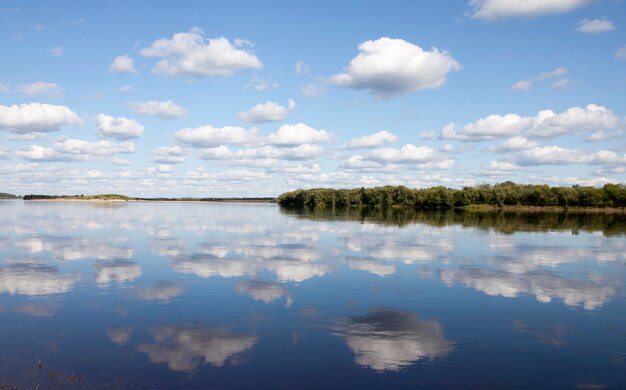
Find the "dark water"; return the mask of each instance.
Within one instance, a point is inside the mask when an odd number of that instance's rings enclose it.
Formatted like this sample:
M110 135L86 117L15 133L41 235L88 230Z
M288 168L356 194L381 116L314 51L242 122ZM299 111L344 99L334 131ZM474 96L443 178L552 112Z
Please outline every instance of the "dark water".
M626 252L626 221L617 215L444 213L419 213L403 210L375 211L283 211L273 204L132 203L72 203L0 201L0 385L48 388L497 388L626 388L626 302L624 295Z

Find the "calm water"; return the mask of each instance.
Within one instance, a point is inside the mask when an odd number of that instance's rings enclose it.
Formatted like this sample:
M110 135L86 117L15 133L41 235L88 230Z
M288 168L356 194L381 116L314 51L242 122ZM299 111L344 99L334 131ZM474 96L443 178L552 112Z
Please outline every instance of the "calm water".
M620 216L525 215L393 212L287 212L272 204L131 203L76 203L0 201L0 384L53 388L233 388L250 387L283 388L471 388L592 387L626 388L626 221Z

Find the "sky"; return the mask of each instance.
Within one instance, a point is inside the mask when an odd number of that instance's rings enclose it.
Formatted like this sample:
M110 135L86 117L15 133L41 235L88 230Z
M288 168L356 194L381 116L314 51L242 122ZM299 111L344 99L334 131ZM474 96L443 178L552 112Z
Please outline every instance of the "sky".
M421 188L441 185L454 188L511 180L520 183L602 186L607 183L626 183L626 9L622 0L536 0L364 1L181 2L167 1L0 1L0 191L18 194L82 194L119 193L132 196L275 196L294 189L327 187L348 188L396 185Z

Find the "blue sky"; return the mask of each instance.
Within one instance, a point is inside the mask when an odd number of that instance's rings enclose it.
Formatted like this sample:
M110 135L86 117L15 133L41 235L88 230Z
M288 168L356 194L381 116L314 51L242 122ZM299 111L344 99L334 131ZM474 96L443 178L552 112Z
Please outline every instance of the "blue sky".
M473 0L437 2L269 2L134 2L0 1L0 191L18 193L90 193L113 192L139 196L275 196L287 190L305 187L352 187L399 184L415 187L442 186L455 187L512 180L523 183L602 185L607 182L626 183L625 93L626 89L626 11L622 0Z

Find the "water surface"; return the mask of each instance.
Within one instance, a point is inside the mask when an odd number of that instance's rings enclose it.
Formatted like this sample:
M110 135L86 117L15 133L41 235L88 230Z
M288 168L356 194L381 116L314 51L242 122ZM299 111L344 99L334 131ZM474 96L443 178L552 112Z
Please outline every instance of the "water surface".
M404 210L283 210L272 204L40 202L0 201L0 383L47 388L343 388L347 387L380 388L527 388L626 387L626 301L624 297L626 250L626 223L621 215L445 213Z

